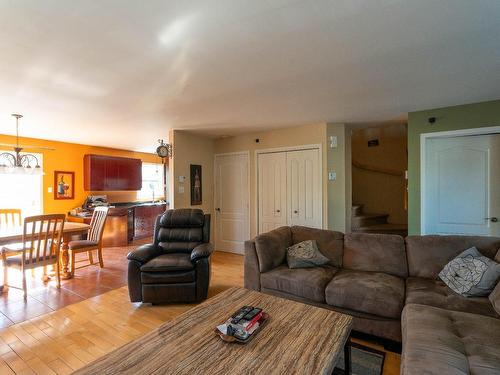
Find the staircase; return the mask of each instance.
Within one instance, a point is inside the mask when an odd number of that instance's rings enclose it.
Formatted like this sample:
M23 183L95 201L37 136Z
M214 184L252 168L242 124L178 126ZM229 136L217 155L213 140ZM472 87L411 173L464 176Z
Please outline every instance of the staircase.
M352 205L351 229L352 233L365 233L388 234L397 234L406 237L408 232L407 225L405 224L392 224L387 221L389 216L388 214L364 213L363 209L363 205Z

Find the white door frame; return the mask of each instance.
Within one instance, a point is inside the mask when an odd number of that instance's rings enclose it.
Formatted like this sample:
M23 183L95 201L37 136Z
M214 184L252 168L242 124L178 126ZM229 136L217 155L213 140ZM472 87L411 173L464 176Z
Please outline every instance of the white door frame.
M257 234L259 234L259 216L260 214L258 205L259 201L259 188L258 190L259 183L258 176L259 166L258 162L260 154L277 153L281 152L306 150L317 149L319 150L319 172L321 181L320 188L321 206L321 210L320 227L324 229L324 221L323 219L325 207L324 208L323 185L324 174L323 167L323 161L322 144L309 144L305 145L289 146L282 147L263 149L255 150L254 160L255 170L254 172L255 176L255 181L254 186L256 194L256 199L254 203L254 207L256 214L255 220L256 230Z
M214 210L214 231L213 229L214 237L214 246L217 242L217 220L218 216L215 210L215 204L217 201L217 193L216 186L215 182L217 177L216 164L216 160L218 156L246 156L247 162L247 179L250 184L250 151L243 151L239 152L222 153L214 154L213 168L214 174L214 190L213 194ZM250 218L250 195L251 197L250 186L247 193L247 227L247 232L249 235L250 240L251 227Z
M425 188L426 184L425 175L426 177L426 149L428 140L438 138L445 138L465 136L500 134L500 126L494 126L490 127L484 127L436 132L426 133L420 134L420 225L421 227L420 232L423 236L427 233L425 231L426 225L426 214L425 210L426 194Z

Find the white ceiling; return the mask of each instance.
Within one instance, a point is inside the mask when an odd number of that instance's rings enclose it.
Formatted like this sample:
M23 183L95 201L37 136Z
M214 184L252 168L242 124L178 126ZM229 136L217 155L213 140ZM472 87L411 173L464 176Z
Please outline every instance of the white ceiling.
M146 0L0 0L0 133L11 134L14 128L10 113L17 111L23 114L21 133L27 136L131 149L154 149L157 138L167 138L169 128L185 128L212 135L232 134L245 131L321 121L362 123L400 118L409 111L500 98L500 0L379 0Z

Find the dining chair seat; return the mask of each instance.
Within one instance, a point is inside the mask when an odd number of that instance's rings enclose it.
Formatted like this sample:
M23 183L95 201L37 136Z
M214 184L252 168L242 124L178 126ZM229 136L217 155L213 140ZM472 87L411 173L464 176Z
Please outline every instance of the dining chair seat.
M29 266L31 263L35 264L39 265L43 265L45 263L49 264L53 264L56 257L55 253L54 255L47 256L45 257L41 256L37 259L35 258L34 257L30 263L30 259L26 259L24 263L25 266ZM14 256L10 256L6 258L5 263L7 266L12 267L16 267L20 268L23 264L23 260L22 255L16 255Z
M68 244L68 249L73 250L85 248L97 248L99 244L99 242L98 241L86 240L73 240L75 241L70 241Z

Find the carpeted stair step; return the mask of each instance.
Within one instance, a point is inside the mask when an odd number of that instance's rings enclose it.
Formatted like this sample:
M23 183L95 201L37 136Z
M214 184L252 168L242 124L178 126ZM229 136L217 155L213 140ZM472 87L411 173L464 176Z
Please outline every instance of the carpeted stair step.
M355 204L353 205L352 206L352 217L359 216L363 214L363 205L361 204Z
M385 224L371 225L352 228L352 233L363 233L386 234L394 234L399 235L405 237L408 235L408 228L406 224L393 224L387 223Z
M375 225L383 224L387 224L388 214L370 214L366 213L368 214L364 214L357 216L353 216L351 220L351 224L352 228L365 227Z

